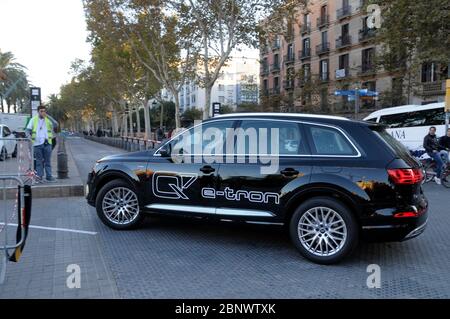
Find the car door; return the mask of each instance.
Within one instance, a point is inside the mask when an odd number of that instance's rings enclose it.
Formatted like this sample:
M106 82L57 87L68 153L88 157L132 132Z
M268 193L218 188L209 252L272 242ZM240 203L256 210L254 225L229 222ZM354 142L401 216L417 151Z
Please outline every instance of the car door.
M217 188L217 178L220 164L223 160L223 153L226 129L233 126L234 120L213 120L195 126L178 135L157 150L148 164L147 169L149 175L148 186L149 192L147 209L180 214L211 216L215 214L216 202L202 195L204 190Z
M295 121L264 119L255 118L240 121L235 140L235 153L233 157L227 155L227 159L233 158L234 162L227 161L220 166L218 188L215 195L218 206L217 215L223 218L251 219L274 222L283 220L284 214L283 208L296 190L309 182L312 166L312 161L307 143L301 124ZM256 141L252 135L256 133ZM266 154L273 154L269 158Z

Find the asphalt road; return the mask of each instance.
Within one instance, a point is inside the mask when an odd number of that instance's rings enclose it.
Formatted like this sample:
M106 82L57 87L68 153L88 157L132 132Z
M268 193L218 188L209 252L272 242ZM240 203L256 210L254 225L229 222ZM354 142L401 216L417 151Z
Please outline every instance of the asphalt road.
M128 298L450 298L450 245L450 190L434 184L426 184L425 191L430 203L430 215L427 230L420 237L402 243L360 244L354 254L339 265L327 266L316 265L302 258L291 244L288 236L282 227L207 222L187 219L148 218L143 228L132 231L115 231L108 228L99 221L93 208L87 205L83 198L73 198L49 200L36 200L34 214L38 216L31 223L90 231L96 235L48 230L33 230L23 256L23 262L9 267L6 284L0 287L0 297L92 298L99 297ZM124 151L81 139L70 139L69 143L77 165L84 180L97 158ZM81 265L81 288L70 289L66 287L66 267L68 263ZM381 277L380 288L367 288L368 265L379 265ZM45 271L53 266L53 272ZM36 281L35 276L45 279Z

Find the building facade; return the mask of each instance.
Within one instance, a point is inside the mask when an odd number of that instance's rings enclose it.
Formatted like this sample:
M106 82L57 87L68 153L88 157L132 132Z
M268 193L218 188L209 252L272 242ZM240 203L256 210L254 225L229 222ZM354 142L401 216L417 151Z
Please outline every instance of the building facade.
M223 68L220 75L212 89L211 100L212 103L217 102L235 108L242 104L255 104L259 103L259 60L256 58L242 57L232 57ZM205 89L199 86L196 80L192 79L185 84L182 88L179 95L180 103L180 111L181 113L190 108L204 109L206 101L206 96ZM162 98L165 100L173 100L173 97L165 88L162 92Z
M376 55L383 47L376 43L377 30L368 28L364 0L317 0L311 2L306 11L300 14L300 21L288 22L284 34L268 38L261 46L260 54L261 66L260 72L261 90L261 99L268 108L277 111L311 111L325 113L344 113L353 112L356 104L346 97L338 97L334 95L335 90L344 89L366 88L380 93L379 98L363 97L360 107L368 111L383 107L406 104L421 104L443 101L445 96L445 81L438 76L437 66L432 63L423 66L421 70L417 70L419 84L414 90L405 88L405 81L401 72L387 71L376 65Z

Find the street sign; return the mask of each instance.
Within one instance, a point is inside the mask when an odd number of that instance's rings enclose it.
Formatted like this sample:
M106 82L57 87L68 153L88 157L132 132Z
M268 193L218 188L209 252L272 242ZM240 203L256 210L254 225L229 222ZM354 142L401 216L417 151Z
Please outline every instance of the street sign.
M30 90L31 111L31 115L32 117L38 114L37 110L38 107L41 103L41 88L37 87L31 87Z
M216 102L212 104L212 116L215 117L219 115L220 115L221 105L221 103Z

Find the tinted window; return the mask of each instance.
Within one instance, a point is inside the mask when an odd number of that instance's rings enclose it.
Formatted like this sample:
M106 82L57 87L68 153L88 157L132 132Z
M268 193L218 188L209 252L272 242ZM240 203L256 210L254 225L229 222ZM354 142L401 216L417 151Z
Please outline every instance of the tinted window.
M365 120L371 122L376 122L377 118L371 118L369 119Z
M319 126L307 125L312 138L313 145L313 153L319 155L335 155L342 156L357 155L356 151L345 136L339 131L333 128Z
M8 137L11 133L11 132L8 127L4 126L3 129L3 135L4 137Z
M387 132L383 129L384 130L376 130L374 129L375 134L384 141L387 145L393 149L396 154L401 155L408 155L410 154L406 147L402 144L399 142Z
M414 127L421 126L444 125L445 121L445 117L444 108L438 108L434 109L419 111L404 113L381 116L379 122L387 125L392 128Z
M206 152L209 154L226 154L226 140L227 128L232 128L234 120L228 120L226 121L218 121L210 122L197 126L193 127L174 138L169 143L170 147L170 151L176 149L179 154L202 154Z
M294 122L275 121L265 120L244 120L241 124L241 131L236 140L236 154L253 154L257 151L257 154L276 154L277 150L279 155L296 155L307 154L306 142L301 133L299 124ZM278 149L272 150L273 145Z

